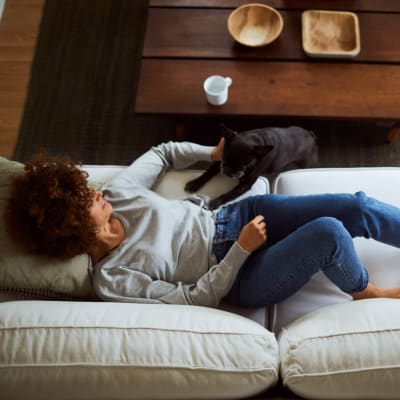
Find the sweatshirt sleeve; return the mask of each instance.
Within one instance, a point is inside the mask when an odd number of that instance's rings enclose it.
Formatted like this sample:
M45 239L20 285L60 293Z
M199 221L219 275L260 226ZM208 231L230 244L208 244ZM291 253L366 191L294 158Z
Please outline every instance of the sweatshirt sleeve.
M175 142L171 141L153 147L137 159L127 168L113 179L109 184L119 184L123 185L130 184L138 184L147 188L150 190L169 168L177 169L184 169L199 161L211 161L211 152L214 147L210 146L205 146L189 142Z
M195 283L189 284L182 282L172 283L156 279L152 279L149 275L135 269L135 266L123 266L115 267L109 270L97 270L95 274L94 286L99 296L105 300L132 302L183 304L216 307L220 302L228 293L232 286L240 268L250 253L246 252L235 242L224 258L219 264L213 266L202 276Z

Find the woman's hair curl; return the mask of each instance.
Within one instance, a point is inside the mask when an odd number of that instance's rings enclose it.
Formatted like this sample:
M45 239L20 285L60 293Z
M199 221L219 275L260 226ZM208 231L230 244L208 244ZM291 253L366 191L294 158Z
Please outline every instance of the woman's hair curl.
M13 239L23 247L27 252L65 259L87 252L90 247L96 239L96 231L94 223L90 215L90 209L93 199L93 190L88 187L88 174L79 168L79 164L68 157L51 157L44 154L38 154L30 162L26 163L24 173L14 178L9 201L6 208L5 218L8 229Z

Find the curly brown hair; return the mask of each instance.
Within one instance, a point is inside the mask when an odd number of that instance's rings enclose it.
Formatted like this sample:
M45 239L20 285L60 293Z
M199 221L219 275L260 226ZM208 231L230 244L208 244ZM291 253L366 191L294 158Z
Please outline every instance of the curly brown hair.
M5 217L7 227L13 239L29 252L65 259L87 252L90 246L96 239L96 231L94 223L91 218L89 210L93 200L94 191L88 187L88 174L79 168L80 164L68 157L51 157L42 153L33 157L33 159L25 165L25 173L15 177L12 184L11 195L6 208Z

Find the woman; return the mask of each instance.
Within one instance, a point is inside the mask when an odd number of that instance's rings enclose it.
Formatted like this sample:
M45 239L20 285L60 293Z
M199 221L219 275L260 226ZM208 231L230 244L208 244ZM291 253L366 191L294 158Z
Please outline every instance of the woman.
M354 194L329 194L302 196L267 195L251 197L223 207L215 211L208 210L204 199L194 196L186 200L168 200L150 190L168 168L182 169L198 161L220 160L223 147L222 139L216 148L189 143L165 143L151 149L103 187L101 192L90 189L87 183L87 174L76 167L72 160L48 159L42 156L27 165L25 174L16 179L6 215L7 224L14 238L28 250L53 256L70 257L87 251L92 259L91 270L94 288L102 299L114 301L186 304L217 306L222 299L234 305L249 307L263 307L282 301L302 287L312 275L320 270L341 289L357 299L373 297L400 297L400 288L384 289L378 288L368 281L368 273L356 255L352 238L358 236L375 239L400 248L400 209L368 197L362 192Z

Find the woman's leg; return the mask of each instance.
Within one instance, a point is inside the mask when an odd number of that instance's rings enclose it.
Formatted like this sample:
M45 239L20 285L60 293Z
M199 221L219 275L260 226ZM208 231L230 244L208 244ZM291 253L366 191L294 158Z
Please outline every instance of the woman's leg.
M271 195L251 197L220 211L217 216L217 225L223 234L216 235L215 246L217 258L222 259L227 250L238 236L243 225L259 214L265 217L267 228L267 242L262 248L251 254L243 266L227 299L232 303L250 307L267 306L281 301L297 291L310 279L313 274L321 270L340 288L357 299L372 297L400 297L400 288L380 289L369 283L367 272L361 263L354 249L352 237L360 236L370 238L400 247L400 209L366 196L363 192L353 194L332 194L297 196Z
M237 305L249 307L262 307L271 305L282 301L297 291L318 271L322 270L327 277L342 290L350 294L365 290L368 284L368 274L356 254L351 236L339 220L329 217L321 217L304 225L271 247L264 246L250 255L244 264L227 298L228 302Z
M248 221L260 214L265 217L269 244L276 243L301 226L317 218L327 216L333 217L341 221L352 237L360 237L371 238L400 248L400 208L382 202L367 196L362 191L355 194L328 194L297 196L273 195L257 196L246 199L241 202L241 217L243 221Z
M400 298L400 287L388 288L381 288L377 287L371 283L369 282L367 286L363 291L354 293L352 295L354 300L358 300L370 298Z

